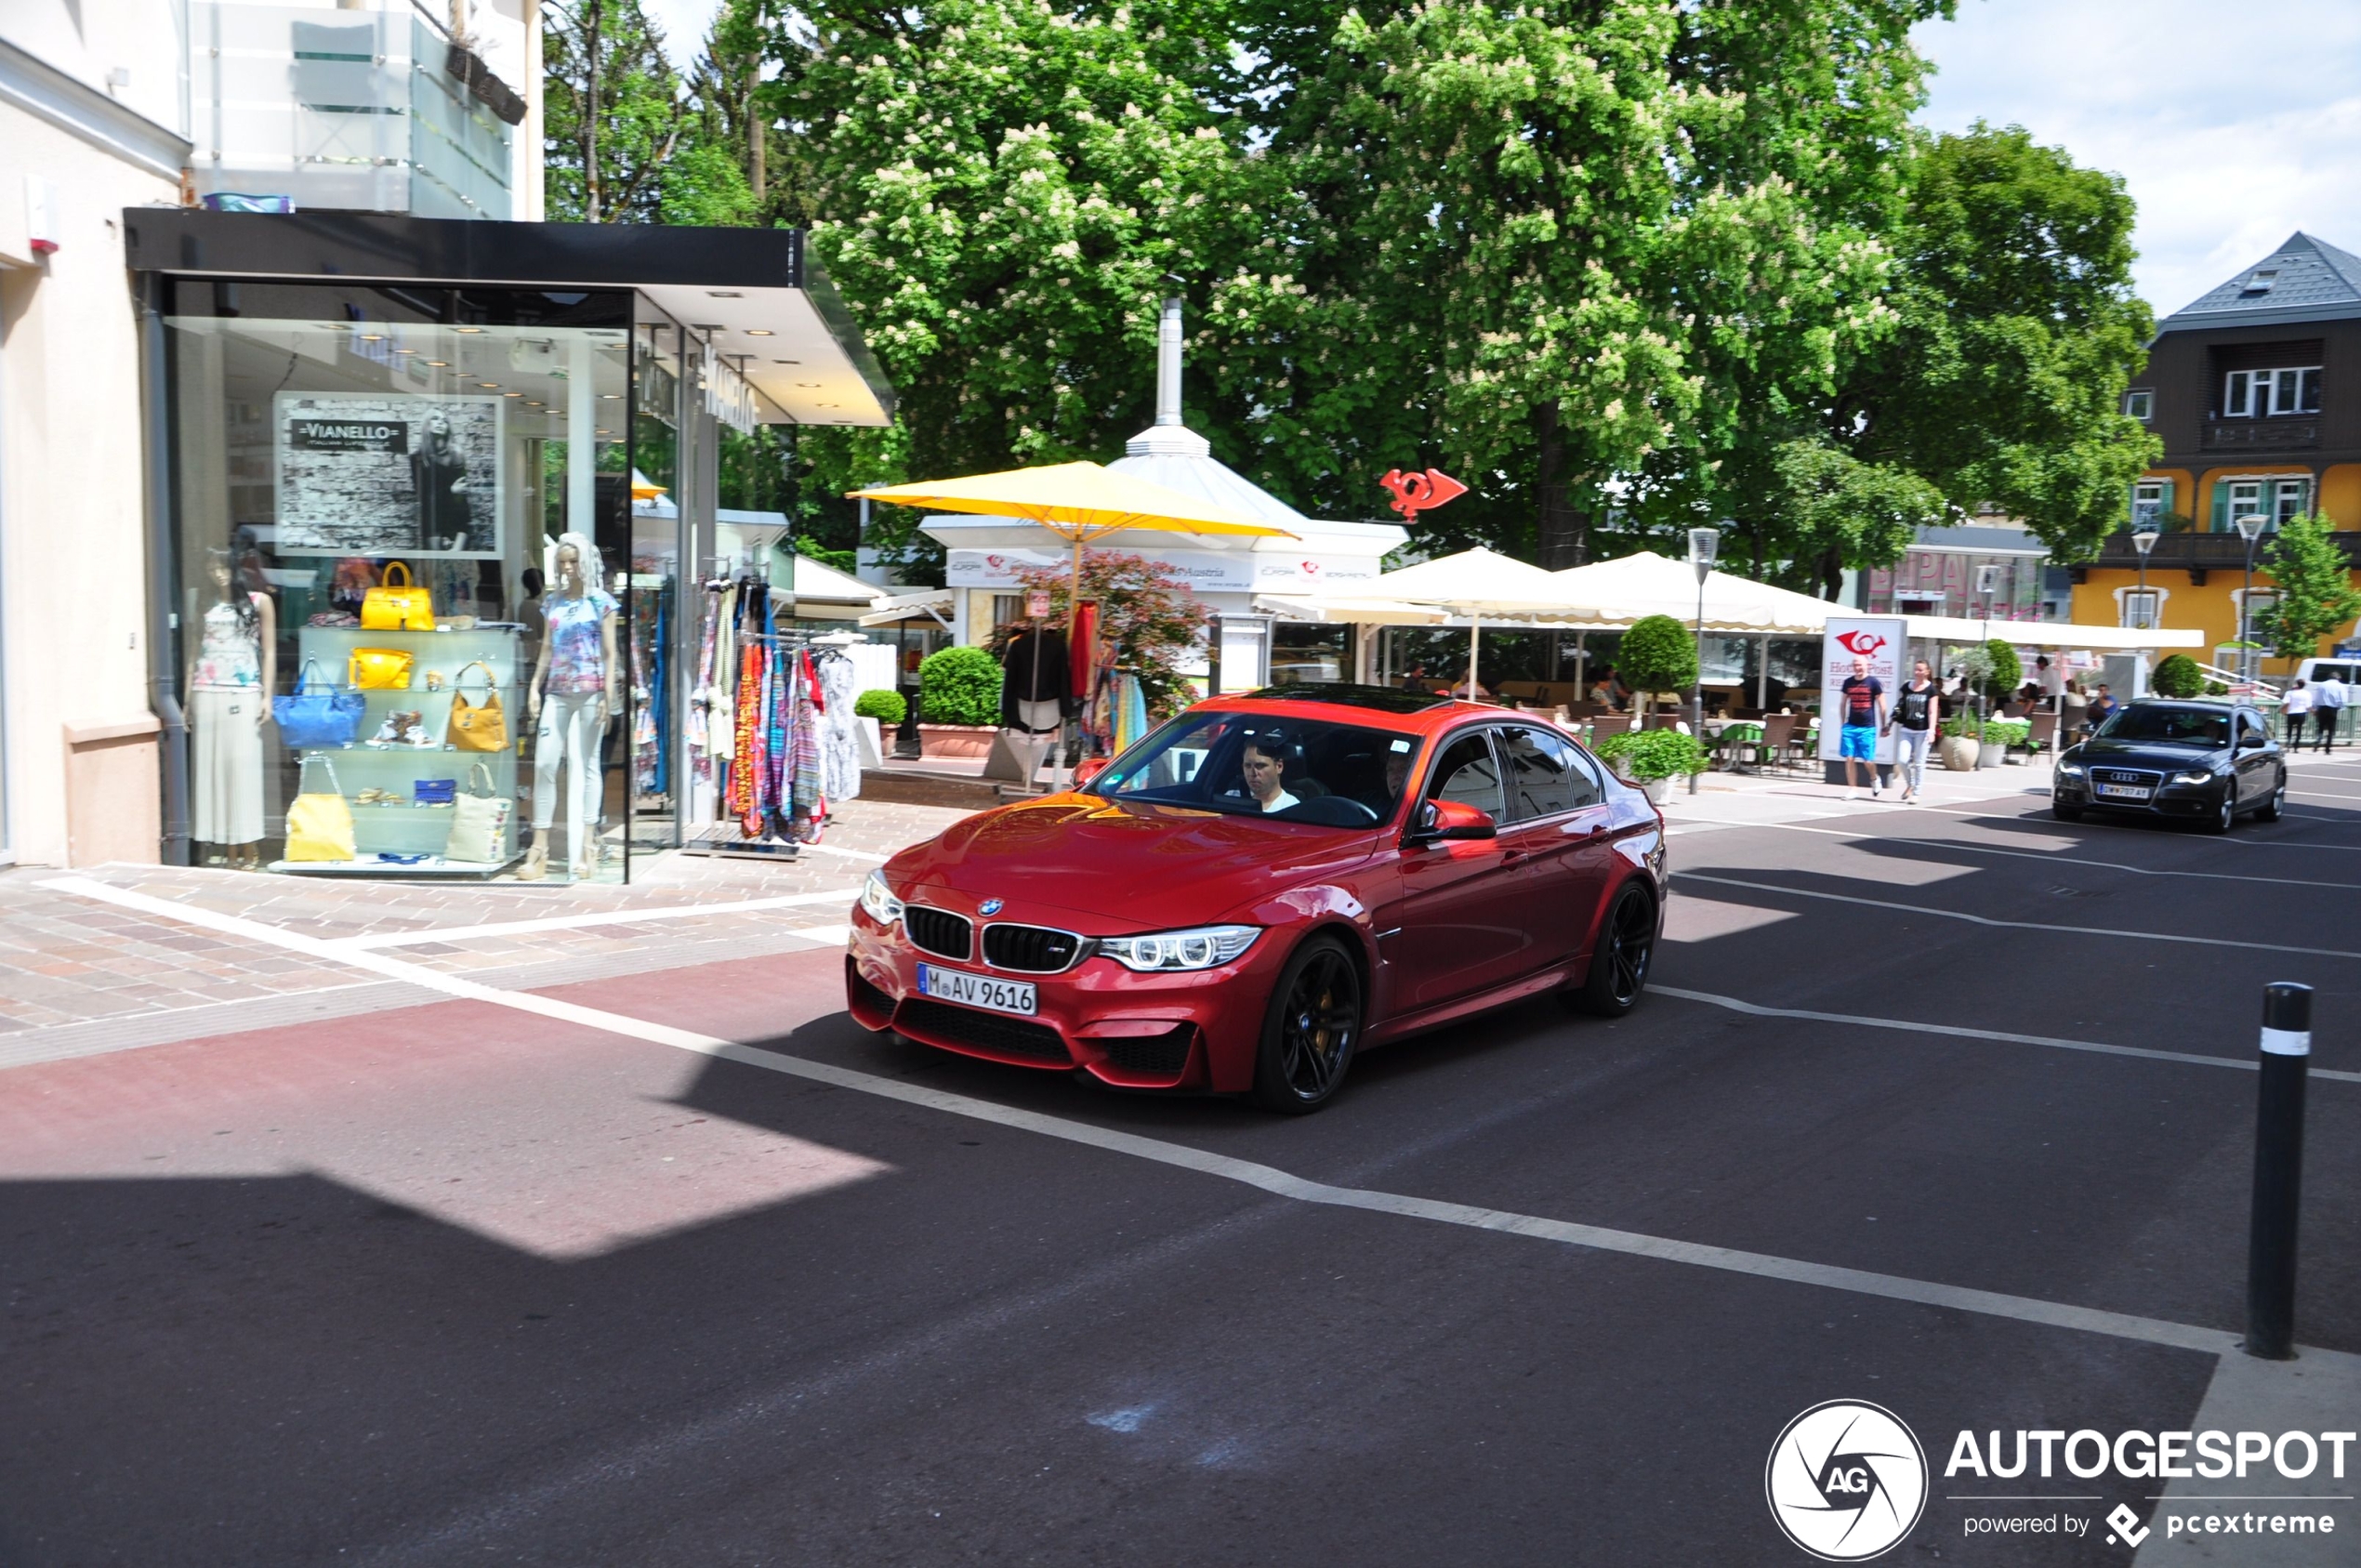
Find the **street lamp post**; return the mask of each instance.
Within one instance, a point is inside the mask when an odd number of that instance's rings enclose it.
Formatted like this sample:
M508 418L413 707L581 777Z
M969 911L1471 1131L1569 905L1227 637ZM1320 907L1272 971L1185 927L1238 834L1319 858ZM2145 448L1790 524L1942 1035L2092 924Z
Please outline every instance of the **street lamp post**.
M2251 684L2253 678L2251 652L2249 647L2249 620L2255 547L2267 520L2262 514L2246 514L2236 519L2236 526L2245 542L2245 591L2241 594L2238 627L2238 672L2241 681Z
M1697 603L1695 622L1696 657L1692 693L1692 730L1699 744L1703 744L1702 688L1702 667L1703 664L1702 624L1706 586L1717 558L1721 529L1709 525L1688 530L1689 557L1697 579ZM1688 792L1693 795L1697 791L1697 773L1689 774Z
M2131 534L2131 541L2139 558L2138 602L2142 608L2142 627L2145 630L2148 601L2146 597L2145 575L2149 557L2161 532L2151 517L2134 525Z
M1987 562L1978 568L1977 586L1985 605L1982 622L1982 651L1988 655L1989 626L1993 600L2001 570L1999 564ZM1989 674L1987 670L1985 688L1981 699L1982 712L1980 717L1989 718Z

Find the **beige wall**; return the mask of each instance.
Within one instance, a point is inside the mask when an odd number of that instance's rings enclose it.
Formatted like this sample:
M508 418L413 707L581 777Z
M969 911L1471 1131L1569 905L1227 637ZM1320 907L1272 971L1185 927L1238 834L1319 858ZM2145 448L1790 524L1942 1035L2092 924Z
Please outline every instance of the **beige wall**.
M175 200L177 186L41 119L0 104L0 652L5 654L6 795L16 857L26 863L70 864L77 839L85 860L157 857L157 774L146 682L142 437L137 328L120 229L123 207ZM27 244L24 175L36 171L50 183L59 250L37 258Z

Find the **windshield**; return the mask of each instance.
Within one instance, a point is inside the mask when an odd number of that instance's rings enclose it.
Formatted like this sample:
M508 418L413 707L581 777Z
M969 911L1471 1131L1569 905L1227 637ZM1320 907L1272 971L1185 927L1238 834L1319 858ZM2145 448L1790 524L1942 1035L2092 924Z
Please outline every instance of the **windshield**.
M2108 718L2096 732L2100 737L2119 741L2171 744L2219 749L2229 745L2230 723L2227 713L2194 709L2134 705L2121 708Z
M1204 711L1181 716L1123 754L1089 786L1092 792L1111 798L1155 802L1336 827L1370 827L1392 816L1418 751L1418 738L1381 730L1249 713Z

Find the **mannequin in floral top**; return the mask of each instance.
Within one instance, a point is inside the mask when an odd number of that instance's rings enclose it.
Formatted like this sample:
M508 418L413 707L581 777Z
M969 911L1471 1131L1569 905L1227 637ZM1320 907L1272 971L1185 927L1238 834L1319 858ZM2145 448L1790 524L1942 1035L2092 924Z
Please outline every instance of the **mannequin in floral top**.
M262 726L268 721L275 672L275 606L269 595L236 591L230 554L215 550L208 562L217 600L204 613L200 647L189 679L189 718L191 733L191 838L222 846L229 865L240 869L258 869L264 827Z
M619 602L600 586L600 563L595 546L579 533L561 534L554 560L556 580L541 599L545 630L527 694L528 716L534 729L534 842L519 878L532 880L547 876L549 843L559 801L558 780L563 763L571 835L570 876L578 880L595 876L599 865L598 826L602 799L600 758L606 724L620 706L616 626Z

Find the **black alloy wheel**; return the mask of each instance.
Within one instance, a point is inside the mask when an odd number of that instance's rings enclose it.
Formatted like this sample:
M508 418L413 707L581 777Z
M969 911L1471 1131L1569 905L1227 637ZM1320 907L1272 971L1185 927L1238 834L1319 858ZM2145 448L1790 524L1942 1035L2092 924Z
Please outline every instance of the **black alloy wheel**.
M1364 1019L1363 988L1359 970L1343 944L1333 937L1315 937L1298 949L1282 971L1273 991L1258 1054L1253 1099L1264 1108L1288 1113L1305 1113L1319 1108L1332 1097L1344 1076L1358 1041Z
M2233 830L2236 814L2236 782L2235 778L2226 783L2216 809L2204 822L2203 825L2208 834L2225 835Z
M2283 814L2288 787L2287 776L2283 767L2273 792L2254 813L2259 822L2278 822Z
M1603 1017L1618 1017L1631 1010L1642 996L1651 967L1657 930L1655 903L1644 888L1628 883L1616 899L1604 921L1584 985L1567 997L1580 1010Z

